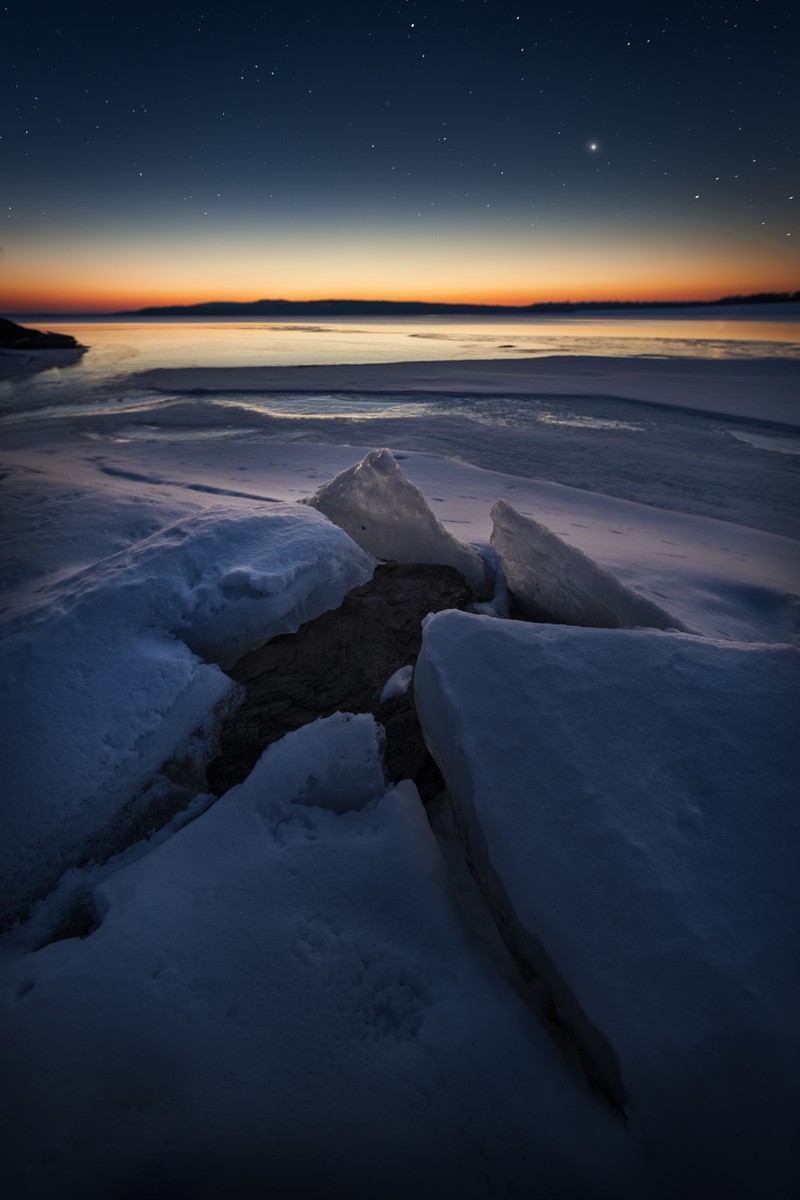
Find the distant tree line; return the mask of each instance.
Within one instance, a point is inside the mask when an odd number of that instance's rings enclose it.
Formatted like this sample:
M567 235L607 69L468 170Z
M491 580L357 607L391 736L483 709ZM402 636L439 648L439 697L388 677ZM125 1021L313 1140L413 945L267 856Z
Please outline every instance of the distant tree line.
M214 301L190 305L154 306L112 314L118 316L351 316L499 315L551 314L605 310L622 311L650 309L693 308L795 302L800 301L800 291L785 292L763 292L746 295L733 295L714 300L660 301L592 301L540 302L522 306L471 304L455 304L417 301L380 301L349 299L325 299L301 301L266 299L248 302Z

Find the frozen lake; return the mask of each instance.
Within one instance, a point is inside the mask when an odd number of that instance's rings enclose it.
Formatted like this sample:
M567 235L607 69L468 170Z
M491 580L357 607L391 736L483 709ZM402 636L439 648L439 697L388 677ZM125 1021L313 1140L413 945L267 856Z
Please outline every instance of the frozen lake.
M0 811L5 936L0 944L7 1179L19 1200L130 1195L252 1196L251 1177L306 1183L275 1195L327 1193L332 1179L350 1196L423 1194L580 1196L592 1200L794 1194L797 897L798 427L800 364L796 338L741 316L736 320L595 322L507 327L445 322L69 326L91 348L78 364L0 382L4 522L0 534L0 655L4 684L4 796ZM347 707L293 730L266 749L247 778L215 800L205 773L235 691L224 665L340 604L381 558L401 559L397 533L411 561L477 561L493 582L473 613L441 613L423 625L423 649L410 686L460 822L471 805L499 880L473 880L444 794L427 815L411 777L385 783L381 733L371 711ZM535 1014L489 912L504 896L514 944L542 959L559 1025L554 1037ZM547 586L553 624L502 620L505 586L518 599ZM620 605L631 628L582 628L586 605ZM406 655L387 669L387 683L413 668Z
M76 386L92 392L128 373L162 367L288 366L301 364L374 363L452 359L507 359L550 355L732 358L759 357L800 358L800 316L793 305L771 305L707 310L701 317L693 310L670 309L669 314L514 319L456 318L383 318L304 321L221 319L206 321L84 319L41 321L18 318L24 323L71 334L93 351L68 372L46 379L42 390L56 397ZM42 388L22 389L25 400L32 403Z
M258 321L106 321L48 323L91 347L79 363L0 382L0 425L5 437L38 436L66 421L81 439L117 443L294 442L368 447L386 445L434 453L491 470L544 479L678 511L700 513L796 537L799 524L796 479L800 449L794 367L800 360L800 321L789 304L755 315L753 308L634 316L503 321L419 318L304 322ZM646 377L618 380L591 368L592 363L632 368L639 361ZM527 386L525 372L554 363L553 388ZM658 378L697 363L696 393L688 404L685 377ZM771 404L761 379L781 375L781 404ZM472 376L472 368L498 366L498 378ZM564 391L571 361L584 377ZM309 386L303 363L322 373ZM416 372L396 373L397 363L417 364ZM353 376L342 375L344 364L363 364Z

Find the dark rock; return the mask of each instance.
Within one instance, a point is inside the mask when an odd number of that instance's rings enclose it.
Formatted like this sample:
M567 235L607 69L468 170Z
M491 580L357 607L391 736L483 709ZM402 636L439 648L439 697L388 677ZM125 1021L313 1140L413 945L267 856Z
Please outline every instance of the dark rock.
M428 613L450 608L468 609L473 600L463 576L453 568L439 565L386 563L378 567L372 580L350 592L341 606L302 626L295 634L280 636L243 657L228 673L245 687L245 699L223 726L220 737L220 755L209 764L207 775L210 790L219 795L246 777L265 748L292 730L337 711L372 712L386 730L386 764L388 779L414 778L424 798L441 790L441 777L426 750L416 715L412 686L405 694L380 702L380 697L387 680L401 667L415 663L421 646L421 622Z
M40 331L21 326L5 318L0 317L0 347L7 349L32 350L78 348L79 344L71 335Z

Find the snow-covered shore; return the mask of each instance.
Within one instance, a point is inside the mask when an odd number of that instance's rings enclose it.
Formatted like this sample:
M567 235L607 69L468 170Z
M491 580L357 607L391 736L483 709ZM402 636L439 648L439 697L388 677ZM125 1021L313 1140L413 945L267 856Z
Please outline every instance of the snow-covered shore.
M28 921L9 930L3 946L4 1161L14 1197L309 1194L614 1196L793 1195L793 1056L797 1051L797 814L795 799L800 589L798 542L751 524L662 509L540 479L496 472L395 446L393 458L420 498L411 502L381 458L356 488L339 483L322 513L303 503L370 448L254 439L250 412L228 408L226 437L205 423L189 438L190 399L169 400L185 407L174 437L131 435L131 411L21 420L5 428L2 622L4 675L3 901L7 918L31 909ZM214 803L202 782L217 727L236 696L223 668L244 650L333 606L366 577L393 527L392 553L423 557L435 546L524 574L533 537L539 572L555 572L555 591L598 578L621 613L659 614L660 629L591 629L444 613L428 623L416 687L424 733L453 796L457 823L491 886L466 898L410 781L384 781L379 735L369 714L334 716L291 733L266 751L248 778ZM273 386L336 392L353 386L493 391L597 392L795 426L797 364L708 364L708 374L677 364L542 359L536 369L520 362L294 369ZM539 1022L496 933L479 937L481 906L516 936L556 1010L557 1037ZM243 377L155 373L130 379L170 391L238 388ZM149 840L135 833L177 778L185 811ZM622 1113L585 1087L595 1070L609 1076L600 1088ZM83 936L63 936L79 909Z

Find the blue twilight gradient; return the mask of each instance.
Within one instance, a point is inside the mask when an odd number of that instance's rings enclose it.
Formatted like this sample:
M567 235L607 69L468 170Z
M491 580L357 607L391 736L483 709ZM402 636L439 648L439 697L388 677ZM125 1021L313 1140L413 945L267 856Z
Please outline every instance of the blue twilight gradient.
M208 299L237 286L223 271L226 250L236 264L263 253L263 284L240 295L314 294L313 248L331 263L320 282L342 278L338 294L354 294L367 276L348 272L347 259L385 253L384 295L393 296L393 263L451 246L418 289L421 298L470 290L464 280L446 278L449 260L476 249L476 286L498 295L526 277L510 268L521 253L530 255L530 300L541 296L554 244L565 258L580 251L593 290L592 249L607 276L609 251L623 263L648 253L665 266L664 291L681 291L672 278L679 258L687 294L726 283L724 267L740 267L753 286L797 286L799 264L796 191L800 158L797 18L788 3L585 4L480 2L306 3L56 3L11 0L0 14L5 66L2 75L2 205L0 285L12 286L44 260L87 263L76 289L88 289L105 262L156 247L163 271L174 271L173 291L203 289L197 259L209 254Z

